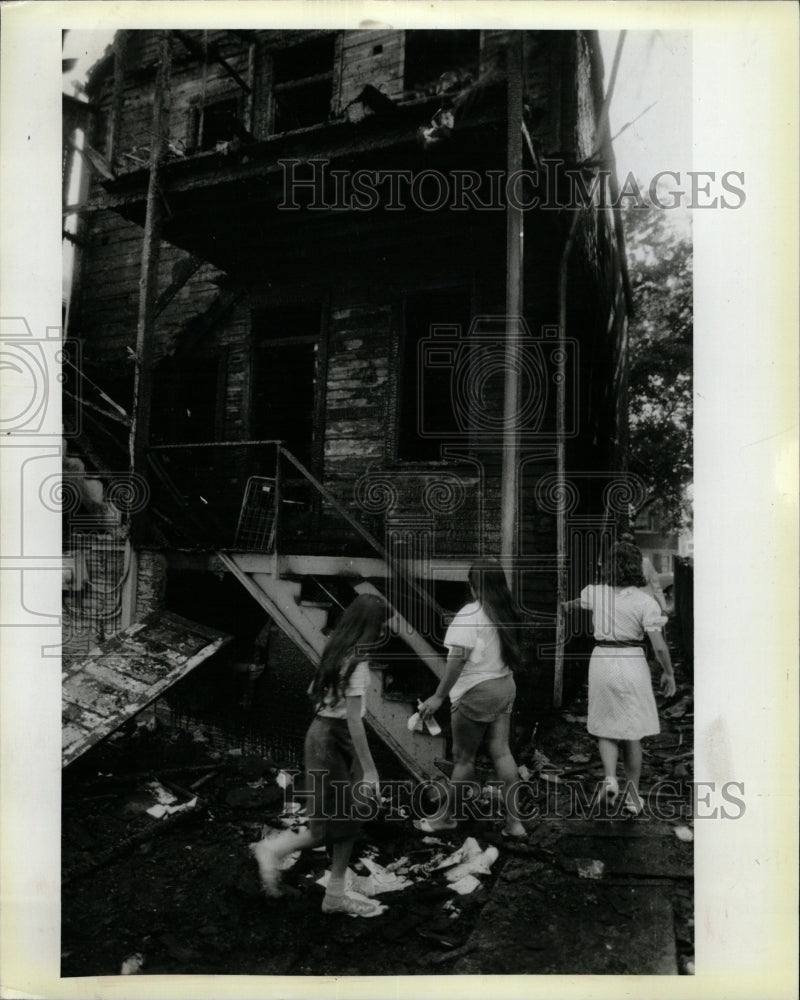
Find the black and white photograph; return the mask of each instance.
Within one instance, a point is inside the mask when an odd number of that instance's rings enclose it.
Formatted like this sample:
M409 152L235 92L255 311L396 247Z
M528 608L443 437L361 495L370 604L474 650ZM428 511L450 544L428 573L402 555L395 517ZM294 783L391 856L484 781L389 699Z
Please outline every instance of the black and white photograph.
M796 541L796 303L787 294L796 279L796 193L786 204L786 231L763 231L786 183L796 192L796 162L776 163L768 190L746 127L736 142L718 121L726 96L712 53L726 49L704 5L652 4L651 16L610 19L603 4L468 5L333 5L122 4L49 6L62 20L20 19L21 38L47 37L47 78L62 87L41 100L49 133L30 130L50 186L19 266L4 252L1 361L4 486L3 636L13 669L4 689L5 767L3 864L22 844L23 815L32 818L17 928L2 930L12 996L104 996L190 995L235 976L264 996L372 984L375 997L424 985L459 996L486 976L516 994L556 995L557 977L596 977L597 995L620 996L643 976L663 996L713 996L719 976L782 1000L796 983L795 934L796 806L796 569L786 557L759 583L778 536ZM778 40L798 19L778 2L749 43L735 4L716 5L741 50L773 74L758 81L765 104L782 94L797 149L797 55ZM24 159L5 155L23 120L12 109L4 135L4 174L18 185ZM61 136L61 239L56 232L55 144ZM34 974L31 940L47 933L42 968ZM742 328L761 315L760 350ZM752 98L739 107L745 126L759 116ZM13 201L37 200L33 183Z

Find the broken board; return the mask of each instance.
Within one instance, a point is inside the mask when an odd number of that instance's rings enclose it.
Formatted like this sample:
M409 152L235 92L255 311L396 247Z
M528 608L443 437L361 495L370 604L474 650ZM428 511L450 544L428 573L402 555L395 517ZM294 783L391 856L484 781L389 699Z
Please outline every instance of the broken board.
M94 654L74 665L62 675L62 767L70 763L92 746L104 739L161 695L166 690L230 641L231 636L168 612L158 612L119 633L99 647Z

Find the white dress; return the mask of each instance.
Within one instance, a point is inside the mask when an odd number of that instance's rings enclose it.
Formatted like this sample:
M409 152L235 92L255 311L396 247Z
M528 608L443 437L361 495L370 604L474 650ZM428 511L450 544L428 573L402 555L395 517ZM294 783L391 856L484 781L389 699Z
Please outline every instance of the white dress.
M589 665L588 732L595 736L621 740L635 740L661 732L648 664L643 647L595 646ZM654 599L636 587L618 589L603 584L587 586L580 594L580 606L593 612L595 639L610 642L635 642L644 639L644 633L660 631L667 620Z

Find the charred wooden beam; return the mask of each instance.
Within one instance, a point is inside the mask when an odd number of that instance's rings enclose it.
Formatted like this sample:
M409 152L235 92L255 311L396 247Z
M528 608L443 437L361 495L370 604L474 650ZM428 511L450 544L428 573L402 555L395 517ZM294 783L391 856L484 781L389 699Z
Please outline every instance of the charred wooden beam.
M114 57L114 69L112 98L105 144L106 153L109 163L113 164L119 138L124 92L125 54L127 39L127 30L118 30L114 37L113 49Z
M220 53L217 43L213 43L206 47L197 42L189 33L175 28L171 33L181 42L194 57L203 62L212 61L217 62L248 96L252 91L251 87Z
M153 130L155 134L151 152L139 289L139 310L137 322L136 359L131 427L129 441L132 472L144 476L147 466L146 451L149 441L152 386L153 337L160 251L163 204L159 191L159 173L166 155L169 124L171 53L169 32L160 33L159 46L160 65L156 81L153 106Z
M202 267L205 261L193 255L188 255L179 261L173 270L172 280L167 287L159 296L155 304L154 311L155 318L161 314L193 275Z

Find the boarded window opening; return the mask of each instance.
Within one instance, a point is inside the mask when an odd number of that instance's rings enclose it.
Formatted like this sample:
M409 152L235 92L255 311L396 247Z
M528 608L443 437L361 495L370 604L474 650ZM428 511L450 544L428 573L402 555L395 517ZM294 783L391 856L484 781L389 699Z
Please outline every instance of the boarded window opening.
M331 34L308 40L273 54L272 76L274 103L274 132L278 133L311 126L328 120L331 105L335 48L335 35Z
M444 72L459 70L470 70L477 76L480 50L480 30L453 31L443 30L412 30L405 32L405 55L404 90L423 89L437 82Z
M466 429L462 425L457 399L453 398L453 383L454 366L465 362L460 346L469 328L471 313L469 287L464 285L407 293L404 302L398 418L398 459L428 461L440 460L442 445L464 439Z

